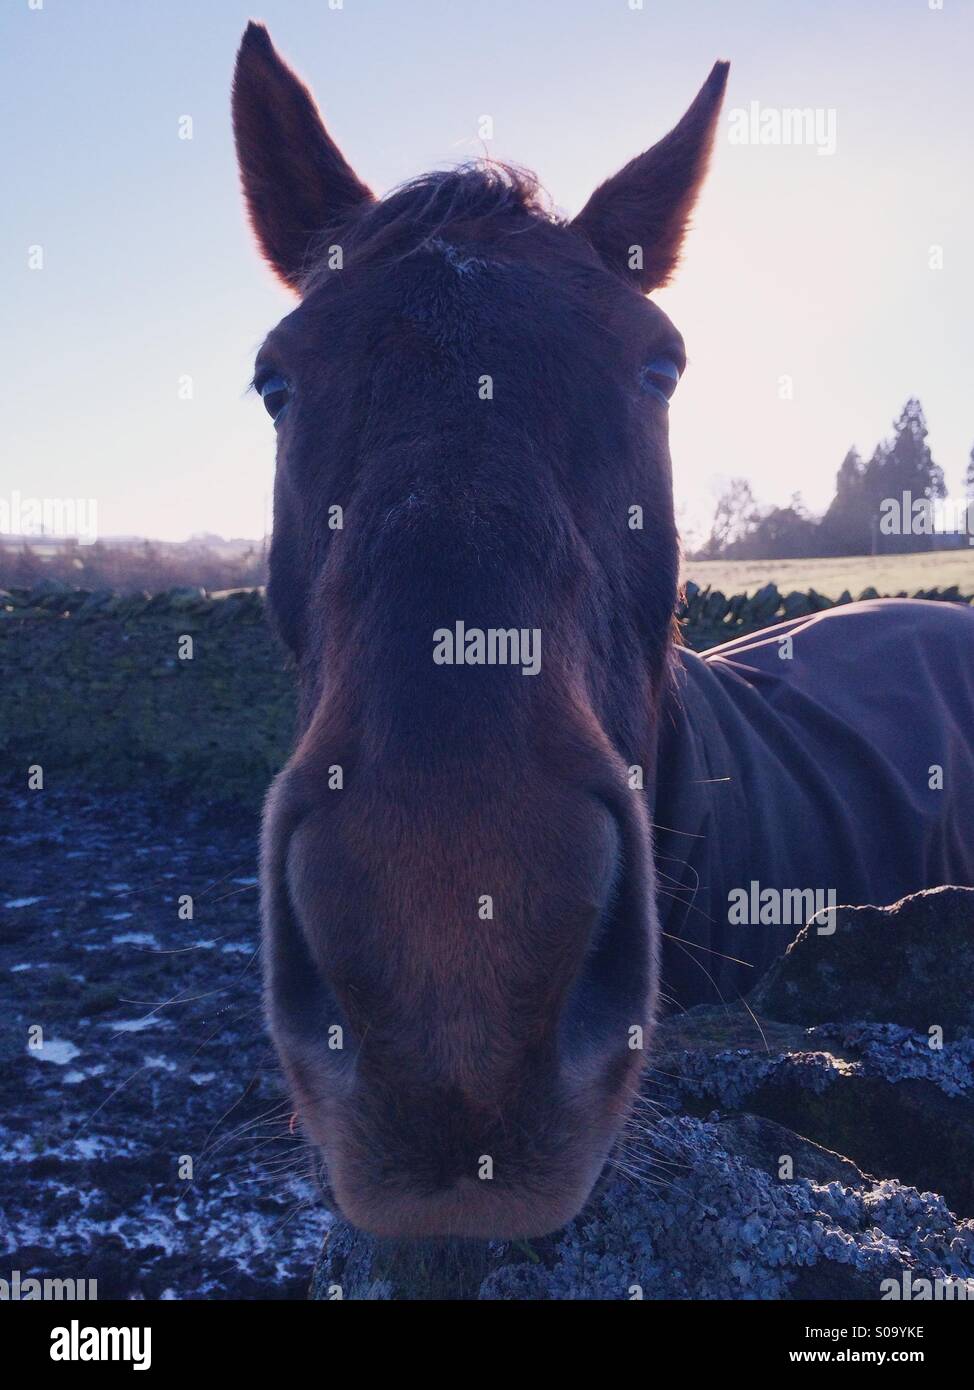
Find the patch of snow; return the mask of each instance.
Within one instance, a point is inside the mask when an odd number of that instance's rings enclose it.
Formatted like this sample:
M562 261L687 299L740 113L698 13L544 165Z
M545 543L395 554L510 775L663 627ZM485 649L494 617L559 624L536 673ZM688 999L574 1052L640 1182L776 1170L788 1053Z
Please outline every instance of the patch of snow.
M174 1072L178 1070L176 1063L162 1056L156 1056L144 1055L144 1066L148 1068L159 1069Z
M71 1042L66 1040L50 1039L44 1042L40 1048L28 1047L28 1054L37 1060L48 1062L58 1065L64 1065L80 1055L81 1049Z

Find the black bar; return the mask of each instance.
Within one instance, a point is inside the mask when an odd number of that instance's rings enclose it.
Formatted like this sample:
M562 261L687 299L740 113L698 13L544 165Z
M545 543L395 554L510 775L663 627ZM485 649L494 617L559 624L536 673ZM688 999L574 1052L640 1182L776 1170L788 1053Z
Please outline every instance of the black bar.
M689 1371L712 1368L734 1376L756 1369L783 1370L793 1365L952 1368L969 1346L971 1322L968 1308L950 1303L732 1303L670 1303L558 1305L442 1304L427 1310L419 1303L350 1305L338 1300L332 1303L216 1302L9 1303L0 1308L0 1327L6 1355L26 1372L63 1368L66 1379L82 1372L163 1375L239 1369L251 1378L263 1372L287 1379L300 1366L303 1374L372 1376L383 1351L400 1364L421 1348L424 1364L466 1373L476 1365L501 1375L508 1356L503 1342L485 1344L469 1364L456 1337L466 1327L544 1336L544 1360L573 1356L574 1336L587 1323L625 1340L589 1344L588 1355L603 1356L615 1375L624 1355L651 1374L654 1360ZM52 1347L76 1352L94 1343L84 1328L149 1329L149 1366L137 1373L132 1361L52 1360ZM146 1360L144 1330L128 1350ZM564 1342L551 1339L563 1326Z

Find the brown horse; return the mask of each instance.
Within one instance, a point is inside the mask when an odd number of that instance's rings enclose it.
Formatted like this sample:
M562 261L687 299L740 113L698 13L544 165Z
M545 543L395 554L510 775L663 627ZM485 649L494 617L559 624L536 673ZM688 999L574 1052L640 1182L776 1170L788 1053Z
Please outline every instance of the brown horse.
M830 821L782 753L788 699L762 700L786 666L760 646L710 664L683 655L673 637L679 566L665 415L686 363L680 334L646 295L670 277L710 153L728 69L719 62L676 129L600 187L571 223L550 216L529 176L490 164L428 175L377 202L328 136L307 90L277 55L264 28L251 24L242 41L234 83L234 126L246 203L264 256L301 301L260 347L254 380L279 433L268 603L300 677L300 738L268 799L262 867L268 1020L305 1130L324 1153L335 1200L351 1222L381 1234L524 1236L555 1230L584 1204L630 1108L656 1008L661 917L683 949L762 957L782 945L781 928L747 951L712 929L728 887L763 874L774 884L845 885L826 852L801 864L768 856L776 814L801 843L805 814ZM942 871L939 862L907 863L908 887ZM728 828L740 844L714 864L705 855ZM810 629L797 634L799 649L813 654L825 640ZM863 796L890 793L866 768ZM693 984L665 982L689 1001ZM948 636L969 643L971 623Z

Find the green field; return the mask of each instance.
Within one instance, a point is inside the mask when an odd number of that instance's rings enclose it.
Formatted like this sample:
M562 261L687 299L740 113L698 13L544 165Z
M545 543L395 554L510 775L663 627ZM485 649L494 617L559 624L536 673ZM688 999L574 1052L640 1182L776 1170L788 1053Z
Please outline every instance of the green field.
M881 594L914 593L921 589L945 589L956 584L964 594L974 593L974 551L974 547L964 550L899 555L842 557L810 559L747 561L685 561L682 578L730 594L753 593L768 582L774 582L782 592L813 589L835 599L846 589L854 598L871 585Z

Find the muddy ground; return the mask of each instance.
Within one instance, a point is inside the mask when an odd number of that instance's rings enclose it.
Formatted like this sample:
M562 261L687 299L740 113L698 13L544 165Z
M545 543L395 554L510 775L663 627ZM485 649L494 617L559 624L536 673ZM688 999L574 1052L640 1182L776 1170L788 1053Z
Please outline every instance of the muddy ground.
M4 846L0 884L0 959L5 999L0 1028L0 1275L97 1278L99 1298L303 1298L325 1226L308 1151L289 1129L289 1111L261 1020L256 871L257 824L254 815L200 810L187 802L160 805L146 793L35 791L0 796ZM179 896L193 897L193 920L179 920Z

